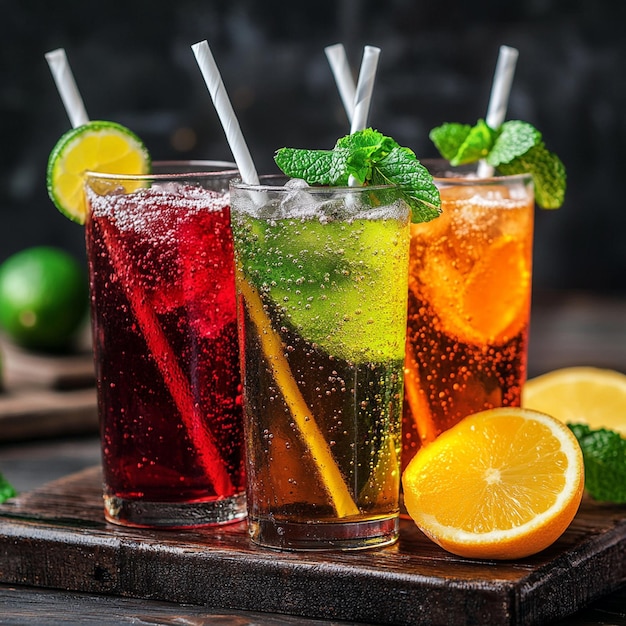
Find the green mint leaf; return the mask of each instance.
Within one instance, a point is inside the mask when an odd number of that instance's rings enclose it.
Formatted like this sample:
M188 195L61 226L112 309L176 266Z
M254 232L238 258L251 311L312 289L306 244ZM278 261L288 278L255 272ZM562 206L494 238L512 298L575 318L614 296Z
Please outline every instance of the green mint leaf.
M605 429L592 430L589 426L582 424L567 424L578 440L583 453L585 472L585 488L591 497L599 501L622 504L626 503L626 440L617 432Z
M459 147L455 156L451 161L452 166L456 166L474 162L487 156L494 142L495 133L483 120L479 120L475 126L471 127L470 131L464 141Z
M444 124L431 130L429 136L443 157L455 166L471 163L483 158L488 154L493 144L496 133L482 120L479 120L475 126L452 123Z
M528 123L516 120L503 123L498 132L494 143L486 159L488 164L496 168L503 164L511 163L515 159L525 154L532 148L541 144L541 133Z
M375 130L368 128L343 137L338 140L335 147L335 151L347 150L346 160L347 170L362 186L366 181L371 181L373 165L388 155L391 150L399 145L393 139L385 136Z
M16 490L13 487L4 477L0 472L0 503L2 503L10 498L15 497L17 494Z
M335 147L348 149L352 152L359 150L364 150L369 152L374 159L376 154L382 156L388 153L394 148L398 146L397 142L391 138L384 135L378 131L371 128L366 128L338 139Z
M439 216L441 203L439 192L433 181L432 177L428 171L417 159L415 155L410 149L398 146L382 159L375 164L372 180L372 184L395 184L402 188L403 194L412 211L412 222L416 223L429 221Z
M348 185L350 173L350 169L348 161L350 154L349 150L345 149L335 149L331 152L332 156L328 175L330 180L329 184L333 186L344 186ZM309 180L309 184L317 184L315 183L311 183Z
M310 184L327 185L331 184L330 174L334 156L332 151L318 150L304 150L289 148L280 148L275 155L275 161L280 169L289 177L304 179Z
M429 137L439 151L443 158L449 161L454 160L460 147L466 139L470 132L472 127L470 125L454 123L446 123L430 130Z
M535 188L535 198L538 205L545 209L557 209L563 204L566 188L566 173L564 165L556 155L548 151L543 143L541 133L530 124L517 120L507 121L496 131L488 127L482 119L473 127L461 124L447 123L433 129L429 136L444 159L449 160L452 166L474 162L483 159L503 175L528 173L532 175Z
M545 209L555 209L560 207L563 203L566 190L566 173L564 165L556 155L548 151L542 142L509 163L503 163L498 166L498 171L505 175L527 173L532 174L535 191L535 198L538 205Z
M396 141L373 129L368 128L340 138L332 151L320 150L304 150L289 148L281 148L276 152L275 161L281 170L289 177L303 179L311 185L325 185L340 186L347 185L351 176L362 185L392 184L401 187L402 193L412 212L412 221L419 222L432 220L440 214L440 202L439 193L430 174L424 166L420 164L415 155L410 149L399 146Z

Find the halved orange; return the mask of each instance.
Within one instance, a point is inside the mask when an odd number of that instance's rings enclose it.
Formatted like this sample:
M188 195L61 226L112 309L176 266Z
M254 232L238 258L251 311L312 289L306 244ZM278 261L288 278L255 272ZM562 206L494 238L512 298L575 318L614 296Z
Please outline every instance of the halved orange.
M419 450L403 474L404 501L409 514L424 533L446 550L461 556L483 559L517 559L539 552L553 543L567 529L578 509L584 489L584 470L582 453L576 438L566 425L551 416L521 408L496 408L471 415Z
M581 366L558 369L527 381L523 388L522 397L522 406L547 413L567 423L584 423L595 429L605 428L619 432L622 436L626 438L626 374L614 370Z

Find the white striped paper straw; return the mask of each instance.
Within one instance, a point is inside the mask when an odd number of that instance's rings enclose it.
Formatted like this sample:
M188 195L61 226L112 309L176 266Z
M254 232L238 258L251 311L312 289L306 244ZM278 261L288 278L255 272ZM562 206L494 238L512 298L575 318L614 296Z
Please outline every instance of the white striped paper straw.
M495 129L499 128L505 120L509 97L515 71L516 64L519 54L518 50L508 46L502 45L499 50L499 54L494 75L487 113L485 120L488 126ZM479 177L483 178L493 176L493 168L482 159L479 163L477 172Z
M89 120L84 104L73 75L64 49L60 48L44 54L51 71L66 111L70 120L71 125L75 128L88 122Z
M325 47L325 52L336 82L341 99L349 121L352 123L356 89L348 61L346 52L343 44L340 43Z
M218 68L210 49L208 42L204 40L191 46L211 97L215 108L223 128L232 153L244 183L254 185L259 185L259 178L246 142L224 85Z

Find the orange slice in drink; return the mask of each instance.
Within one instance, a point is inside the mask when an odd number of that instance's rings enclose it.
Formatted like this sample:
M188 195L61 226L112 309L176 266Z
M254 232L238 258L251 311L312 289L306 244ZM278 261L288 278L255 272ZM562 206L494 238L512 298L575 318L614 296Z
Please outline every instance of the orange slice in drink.
M527 254L521 241L505 234L486 247L467 273L462 272L454 261L438 252L427 253L421 276L425 298L431 305L443 331L463 342L476 345L499 345L519 332L525 324L530 303L530 287L531 273Z
M576 438L566 425L554 418L538 412L517 408L496 408L469 416L418 451L403 474L404 499L407 510L419 528L434 541L448 551L466 557L486 559L517 559L536 553L551 545L567 528L578 510L584 487L584 472L582 452Z
M474 266L468 277L463 294L463 307L469 326L490 343L500 343L504 337L514 336L522 328L529 301L530 269L526 264L524 251L520 243L512 238L504 236L486 250L485 254Z

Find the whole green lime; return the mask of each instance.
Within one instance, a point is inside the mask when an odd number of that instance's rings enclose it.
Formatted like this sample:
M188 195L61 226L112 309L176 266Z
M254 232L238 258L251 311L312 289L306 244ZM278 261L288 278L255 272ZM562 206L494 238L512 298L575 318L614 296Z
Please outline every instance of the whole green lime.
M88 306L88 284L85 272L76 259L62 249L42 246L24 249L5 260L0 266L0 324L6 335L18 345L34 350L55 351L67 348L85 317Z

